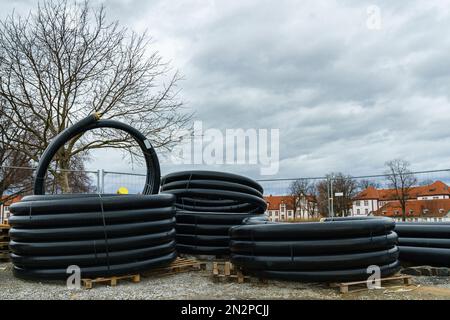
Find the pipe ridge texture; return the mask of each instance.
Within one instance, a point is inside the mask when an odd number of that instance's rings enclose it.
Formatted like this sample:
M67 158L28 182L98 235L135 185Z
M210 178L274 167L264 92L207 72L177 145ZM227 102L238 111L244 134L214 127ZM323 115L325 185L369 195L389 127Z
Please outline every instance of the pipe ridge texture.
M232 227L230 231L230 239L231 261L237 265L256 275L283 280L305 281L320 282L365 280L372 274L367 272L367 268L372 265L379 265L382 276L388 276L398 271L400 267L398 259L397 235L394 231L395 223L391 218L351 218L326 219L322 222L300 223L275 223L259 218L250 218L245 220L243 225Z
M162 178L161 192L176 195L176 214L177 250L183 253L209 255L230 255L229 240L229 229L234 226L242 224L242 221L250 217L262 217L266 209L267 205L263 197L263 188L256 181L239 175L213 171L183 171L169 174Z
M175 196L168 194L158 194L160 179L160 169L157 156L151 144L140 132L128 125L112 120L99 120L97 116L91 115L68 128L55 137L43 153L36 171L34 186L34 195L28 196L10 207L11 216L9 221L11 225L10 236L11 259L14 265L14 274L19 277L37 279L65 279L70 275L66 273L68 265L79 265L82 277L93 277L129 274L165 265L176 259L175 206ZM45 175L51 160L59 149L75 136L96 128L111 128L125 131L135 139L143 152L147 168L145 187L141 195L91 194L70 194L44 195Z
M437 267L450 267L450 222L444 222L434 223L432 222L398 222L395 229L399 237L400 259L402 261L417 265L427 265Z

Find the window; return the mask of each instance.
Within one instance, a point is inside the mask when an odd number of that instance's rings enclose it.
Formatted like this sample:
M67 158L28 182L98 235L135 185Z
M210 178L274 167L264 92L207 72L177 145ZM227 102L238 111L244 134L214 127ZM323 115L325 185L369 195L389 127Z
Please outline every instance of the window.
M387 211L385 210L381 212L383 213L381 214L386 215Z
M399 214L399 210L395 210L394 214L397 215Z
M427 209L423 209L423 214L428 214L429 210Z
M360 209L357 209L357 213L359 216L360 213Z
M360 206L360 201L356 201L355 204L356 206Z
M369 204L368 200L364 200L364 206L368 206Z
M365 214L368 215L368 209L366 207L365 212Z
M439 197L438 196L434 196L433 199L439 199Z

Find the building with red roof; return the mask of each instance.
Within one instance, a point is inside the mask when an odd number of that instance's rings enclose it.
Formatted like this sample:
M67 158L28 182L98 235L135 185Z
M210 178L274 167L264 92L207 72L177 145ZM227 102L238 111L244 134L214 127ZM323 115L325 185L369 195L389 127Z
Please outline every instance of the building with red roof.
M408 200L406 206L406 216L407 220L418 221L446 221L450 219L450 199L436 199L434 200ZM395 200L387 203L372 214L379 216L385 216L397 219L402 219L402 209L399 201Z
M298 219L307 219L311 217L318 217L318 208L316 199L312 196L306 196L301 198L290 195L284 196L276 196L270 195L264 197L267 203L267 207L266 214L271 221L286 221Z
M408 203L407 214L411 211L411 218L418 218L424 211L428 212L426 218L431 218L430 214L433 213L436 218L446 219L447 209L447 203L450 203L450 189L448 185L441 181L436 181L430 185L412 187L408 195ZM400 205L397 195L396 189L380 189L370 186L358 194L353 200L352 215L368 215L373 214L397 217L397 210ZM400 208L400 218L402 214L401 207Z

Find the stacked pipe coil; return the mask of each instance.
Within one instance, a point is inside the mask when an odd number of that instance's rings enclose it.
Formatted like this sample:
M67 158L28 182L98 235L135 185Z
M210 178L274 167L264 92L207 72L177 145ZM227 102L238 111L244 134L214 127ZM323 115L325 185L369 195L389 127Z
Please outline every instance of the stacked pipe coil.
M399 236L400 260L414 264L420 264L441 267L450 267L450 223L440 223L414 222L410 223L406 222L396 223L396 227L395 229Z
M112 120L99 120L97 116L92 115L75 124L58 135L46 149L38 165L34 188L35 195L25 197L21 202L13 204L10 208L12 215L9 221L11 225L10 234L11 259L14 265L14 272L16 276L27 278L50 279L60 279L67 278L67 267L74 265L79 266L82 277L90 277L118 275L142 271L171 262L176 258L175 241L175 197L171 195L153 195L159 191L160 172L158 159L151 145L143 135L128 125ZM147 180L142 195L80 194L44 195L44 178L50 161L61 146L72 138L88 130L105 127L120 129L128 133L137 141L143 152L147 167Z
M237 226L230 229L231 243L231 260L235 265L240 266L250 272L263 277L286 280L319 282L326 281L342 281L365 280L371 275L367 268L372 265L376 265L380 267L381 276L391 275L399 270L397 236L393 231L395 224L393 220L386 218L370 218L364 219L342 218L324 222L300 223L280 223L264 222L260 220L248 219L246 225Z
M176 230L177 250L183 253L213 255L229 255L229 229L233 226L240 225L245 218L262 216L267 205L263 197L263 188L254 180L238 175L220 172L208 171L187 171L169 174L162 179L161 192L172 194L176 196Z

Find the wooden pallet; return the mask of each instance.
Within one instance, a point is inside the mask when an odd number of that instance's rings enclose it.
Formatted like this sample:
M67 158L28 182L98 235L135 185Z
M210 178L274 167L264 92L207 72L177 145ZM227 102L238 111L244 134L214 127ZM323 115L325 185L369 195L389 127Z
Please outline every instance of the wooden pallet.
M90 289L92 288L94 283L105 283L110 285L111 286L116 286L118 281L121 280L130 280L134 283L136 283L140 282L140 275L138 274L132 274L134 275L117 276L107 277L103 277L92 279L81 279L82 284L84 289Z
M367 284L373 284L373 280L366 280L364 281L347 282L339 283L330 283L330 287L335 287L339 288L340 293L345 294L345 293L362 291L363 290L368 290ZM386 282L399 281L403 281L403 284L407 286L412 285L412 276L408 275L395 275L395 276L383 278L380 279L380 283ZM351 288L357 288L353 290L348 290ZM362 286L366 286L363 289Z
M9 251L0 251L0 261L9 261L10 259L10 255Z
M235 280L236 278L238 283L242 283L246 280L244 279L249 279L250 277L244 275L241 269L235 267L232 263L228 261L224 262L219 262L215 261L217 262L213 262L213 267L212 272L214 277L218 279L230 279Z
M167 275L195 270L206 270L206 263L194 259L182 258L178 257L175 261L173 261L170 265L153 269L142 273L143 276L163 275Z
M7 250L9 251L9 241L1 241L0 239L0 251Z

